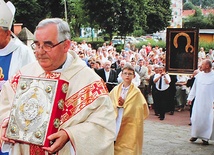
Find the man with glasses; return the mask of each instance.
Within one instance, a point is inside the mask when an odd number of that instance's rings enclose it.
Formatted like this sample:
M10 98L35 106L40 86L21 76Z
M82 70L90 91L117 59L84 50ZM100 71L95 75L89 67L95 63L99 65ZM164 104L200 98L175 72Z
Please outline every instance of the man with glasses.
M9 148L12 155L35 154L43 155L48 153L51 154L57 153L59 155L73 155L77 154L84 155L113 155L113 149L115 133L115 116L113 107L103 82L99 76L84 63L75 52L69 51L70 47L70 29L68 23L58 18L49 18L41 21L36 28L35 34L35 39L32 47L35 51L35 55L38 61L26 66L20 70L19 74L27 76L47 78L61 79L69 82L69 86L66 97L60 121L61 122L57 132L49 136L48 139L54 143L49 147L40 147L36 145L19 143L5 137L5 131L8 123L7 119L9 116L9 110L2 111L0 108L0 122L2 122L2 140L6 142L3 146L4 147L8 146L8 143L12 143ZM14 97L15 91L13 88L18 84L16 79L20 76L18 74L16 78L5 84L5 87L2 91L0 98L0 106L4 105L6 109L10 109L12 103L10 99Z
M114 89L110 92L110 96L113 102L117 118L116 119L116 135L115 140L114 155L142 155L143 133L143 129L144 119L146 119L149 113L148 106L146 101L143 95L139 89L132 83L132 79L134 79L135 75L135 71L133 67L127 64L123 67L121 76L123 80L123 82L113 88Z

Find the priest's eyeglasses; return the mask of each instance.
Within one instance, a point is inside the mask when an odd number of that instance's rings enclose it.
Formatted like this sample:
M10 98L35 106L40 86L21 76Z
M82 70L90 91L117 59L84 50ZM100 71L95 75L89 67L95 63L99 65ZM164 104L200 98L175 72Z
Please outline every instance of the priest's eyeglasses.
M41 44L37 41L35 41L35 42L31 44L31 48L34 50L36 50L36 51L40 49L40 48L47 52L50 52L52 49L53 48L59 45L65 41L67 40L62 40L64 41L61 41L56 44L54 44L50 41L45 41L43 45L39 45Z

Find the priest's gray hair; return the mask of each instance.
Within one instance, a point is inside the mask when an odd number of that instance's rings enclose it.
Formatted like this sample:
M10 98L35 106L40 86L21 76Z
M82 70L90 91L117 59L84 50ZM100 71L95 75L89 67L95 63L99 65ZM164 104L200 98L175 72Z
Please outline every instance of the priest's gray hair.
M67 39L70 39L71 35L70 37L70 29L68 23L63 20L60 18L48 18L46 19L45 19L39 22L39 23L36 28L36 30L40 28L44 27L50 24L56 24L58 32L58 40L59 42Z

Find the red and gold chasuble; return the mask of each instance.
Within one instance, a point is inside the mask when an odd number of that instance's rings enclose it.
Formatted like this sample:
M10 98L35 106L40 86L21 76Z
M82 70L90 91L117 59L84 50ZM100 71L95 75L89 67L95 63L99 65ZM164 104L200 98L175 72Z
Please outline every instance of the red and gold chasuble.
M108 92L103 81L95 81L95 82L88 85L77 92L70 97L66 100L63 112L61 118L61 123L63 123L73 116L79 112L85 107L88 105L89 105L100 96L108 94Z
M64 107L64 109L63 109L60 121L61 123L62 124L68 120L73 116L75 115L83 109L88 105L89 105L100 96L108 94L107 88L102 80L98 80L100 81L96 81L86 86L71 96L65 100ZM41 146L30 144L30 155L45 155L45 151L41 149ZM20 77L20 74L17 74L10 82L12 87L14 90L15 91L18 84L18 81ZM59 73L49 72L47 73L46 74L46 78L57 79L59 79L61 74Z

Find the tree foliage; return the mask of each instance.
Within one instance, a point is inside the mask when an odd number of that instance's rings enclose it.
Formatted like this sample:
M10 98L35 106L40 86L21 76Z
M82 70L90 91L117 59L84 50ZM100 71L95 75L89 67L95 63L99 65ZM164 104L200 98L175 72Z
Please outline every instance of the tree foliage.
M185 2L183 5L183 10L193 10L195 8L195 4L194 6L191 2Z
M163 30L164 29L171 24L169 22L171 18L171 16L172 10L170 9L171 3L171 1L169 0L150 0L148 4L148 9L146 13L147 15L147 27L148 25L147 33L153 33L157 31Z
M87 26L89 25L88 21L88 19L89 21L88 16L85 12L83 8L83 1L81 0L67 0L68 19L68 21L71 27L72 35L73 36L79 37L80 35L80 28L83 26Z
M122 36L123 35L125 36L134 32L134 30L135 30L141 27L143 28L146 23L146 16L144 10L146 9L145 2L133 0L122 0L118 8L116 13L117 23L117 28L118 34Z
M79 37L80 28L83 27L90 26L90 27L103 30L111 36L115 33L119 35L130 35L134 32L147 32L152 33L157 31L162 30L168 26L171 17L170 0L100 0L96 1L80 0L61 0L57 1L39 0L11 0L15 6L17 10L15 17L15 22L20 22L31 31L33 32L38 22L45 18L50 17L56 17L65 18L65 10L64 5L66 1L67 17L68 21L71 27L72 33Z
M93 23L97 23L101 29L105 30L105 32L111 36L112 36L112 32L115 32L117 27L117 14L116 14L119 4L120 4L118 0L105 0L93 1L83 0L84 7L83 5L83 7L86 12L87 15L88 13L89 18L89 22L93 24Z
M210 6L213 4L214 4L214 0L192 0L192 3L197 6L202 6L200 7L204 9L211 8Z
M55 1L48 1L49 7L48 6L50 13L50 17L54 17L55 18L56 17L63 18L64 16L63 12L64 14L64 7L63 6L64 2L57 0L53 0ZM46 1L41 0L44 2ZM46 2L47 4L47 1Z
M57 1L39 0L21 0L17 1L15 0L11 0L11 1L14 5L16 8L15 18L14 19L16 23L23 23L23 26L26 27L32 32L35 30L35 26L43 19L47 17L58 17L62 18L63 16L63 5L61 1Z
M204 9L214 8L214 0L184 0L184 5L186 2L191 3L196 6L200 6L203 10Z
M214 27L214 15L213 14L209 14L206 19L206 20L208 24L207 25L207 29L210 29L208 28L213 29Z
M186 28L190 28L194 27L202 29L213 29L214 25L214 15L211 14L207 16L203 16L201 11L198 7L197 9L196 7L195 14L183 20L184 22L184 27Z
M135 31L144 30L152 33L157 31L162 30L168 26L171 18L170 0L152 0L154 1L147 0L141 1L143 0L106 0L92 1L84 0L84 8L87 12L90 18L90 22L95 22L111 36L114 31L119 35L124 35L131 34Z
M34 0L29 1L23 0L15 1L17 0L11 0L11 1L14 5L16 7L16 11L15 15L14 20L16 23L23 23L23 26L28 28L31 32L33 32L35 28L35 26L39 21L40 19L44 17L40 12L41 12L42 7Z

